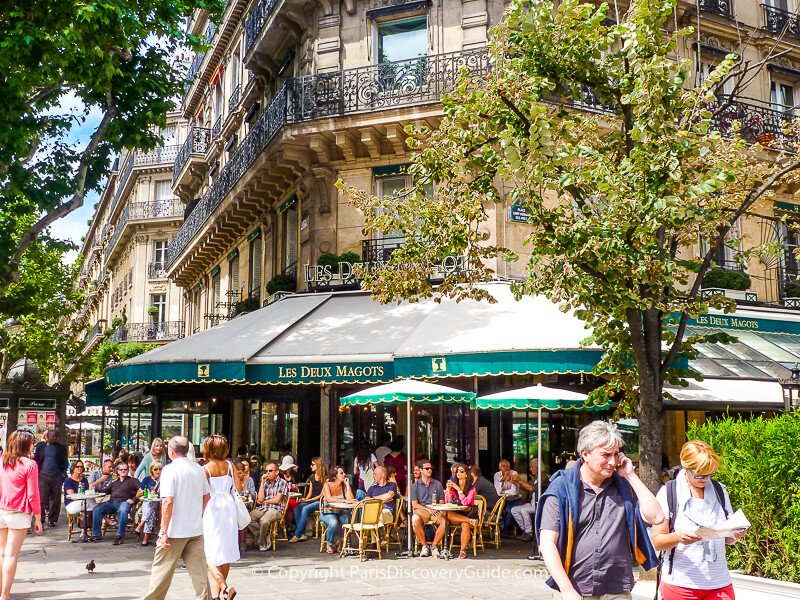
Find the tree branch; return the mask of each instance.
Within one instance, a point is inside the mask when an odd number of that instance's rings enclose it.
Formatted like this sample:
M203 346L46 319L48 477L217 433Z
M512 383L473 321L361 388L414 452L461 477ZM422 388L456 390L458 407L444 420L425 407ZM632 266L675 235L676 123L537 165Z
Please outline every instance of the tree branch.
M523 127L526 134L530 131L531 124L527 117L523 114L520 110L506 95L501 92L498 93L501 100L519 119L523 123Z
M22 237L18 243L14 254L9 261L9 268L4 278L7 284L16 282L19 278L19 266L24 253L41 233L52 223L76 210L82 206L86 191L85 186L90 160L95 151L104 138L113 120L118 114L118 109L109 91L106 100L107 108L102 120L93 134L81 157L76 175L73 196L66 202L60 205L40 218Z

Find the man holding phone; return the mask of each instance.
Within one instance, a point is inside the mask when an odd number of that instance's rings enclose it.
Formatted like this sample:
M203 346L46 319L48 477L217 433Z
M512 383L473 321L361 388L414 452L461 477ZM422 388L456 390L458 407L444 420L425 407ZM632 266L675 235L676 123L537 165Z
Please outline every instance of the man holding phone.
M587 597L614 596L615 600L629 599L634 584L632 557L647 570L654 568L658 560L646 529L646 524L656 525L664 521L664 514L657 500L635 473L632 462L620 451L624 440L614 424L596 420L580 431L577 448L580 459L574 466L555 473L537 508L536 531L540 550L551 576L547 584L560 592L563 600L580 600Z

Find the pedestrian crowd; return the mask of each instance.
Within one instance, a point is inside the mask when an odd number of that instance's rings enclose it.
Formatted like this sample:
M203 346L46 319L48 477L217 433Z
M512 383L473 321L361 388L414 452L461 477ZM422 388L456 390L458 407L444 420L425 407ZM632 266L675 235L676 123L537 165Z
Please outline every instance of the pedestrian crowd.
M68 462L66 450L51 430L38 445L30 432L14 431L7 441L0 471L0 600L9 600L20 549L29 530L41 535L44 521L55 528L63 499L67 516L90 515L92 542L101 539L103 523L112 515L116 520L115 546L122 543L132 508L141 503L141 517L135 530L144 546L157 537L147 600L164 599L179 561L183 561L199 600L232 599L238 594L229 581L230 567L250 544L263 552L273 545L274 524L284 519L291 527L290 543L304 542L313 516L325 525L325 549L330 555L341 549L343 529L356 502L367 497L382 501L381 522L385 526L406 515L398 515L398 501L408 491L413 538L421 556L438 556L449 526L459 531L460 558L464 558L479 517L478 497L491 510L503 498L499 526L506 534L516 527L526 542L534 539L551 576L548 583L563 600L630 598L635 564L648 570L659 566L661 597L665 600L733 600L734 593L725 557L725 545L735 543L745 534L742 528L727 538L713 539L700 535L699 527L716 529L734 512L726 488L713 478L722 460L708 443L695 440L685 443L680 454L681 467L655 496L639 478L631 460L622 452L623 438L614 424L597 420L579 431L576 462L546 478L537 459L530 461L528 477L523 478L503 459L490 482L476 465L453 463L450 477L442 483L433 477L434 464L428 459L417 460L408 476L402 436L375 449L359 448L353 462L353 483L343 465L326 466L320 457L312 458L308 482L296 481L297 466L291 453L264 465L259 481L253 480L253 465L247 456L231 461L228 440L222 435L207 436L202 445L202 466L194 459L193 446L186 437L174 437L166 444L156 437L145 457L120 453L86 477L84 461Z

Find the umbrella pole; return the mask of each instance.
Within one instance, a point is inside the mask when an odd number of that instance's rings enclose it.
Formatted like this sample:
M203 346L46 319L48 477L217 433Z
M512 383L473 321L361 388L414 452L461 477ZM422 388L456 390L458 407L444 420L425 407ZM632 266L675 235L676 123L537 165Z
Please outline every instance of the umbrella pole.
M406 478L408 499L407 508L408 513L407 534L407 546L409 556L413 556L412 545L412 538L413 530L412 526L413 510L411 499L411 486L413 483L413 471L411 466L412 460L412 444L411 434L412 430L411 425L411 400L409 396L407 400L407 471Z
M538 473L537 482L537 504L541 497L541 486L542 474L541 469L542 447L542 435L541 431L542 423L542 409L540 406L537 411L538 415L537 434L537 469Z
M99 459L101 468L104 457L104 438L106 421L105 406L103 404L102 409L101 425L100 442L100 446Z
M82 441L82 421L79 421L78 436L78 444L77 442L78 450L78 460L81 460L82 452L82 447L81 449Z

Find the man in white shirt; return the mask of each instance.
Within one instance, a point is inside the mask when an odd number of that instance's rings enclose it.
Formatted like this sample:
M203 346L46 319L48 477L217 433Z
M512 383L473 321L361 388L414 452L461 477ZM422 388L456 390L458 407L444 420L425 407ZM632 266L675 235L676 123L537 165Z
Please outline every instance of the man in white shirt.
M168 591L178 562L182 559L191 578L197 600L211 600L204 546L202 516L210 497L209 483L201 467L187 457L189 446L187 438L178 436L171 439L168 446L168 455L172 462L163 468L160 483L162 506L160 531L152 566L149 591L142 600L164 600Z
M381 444L375 451L374 456L375 456L379 466L383 466L383 461L386 456L391 453L391 449L389 446L391 439L388 434L384 433L380 439Z
M505 507L501 519L501 529L504 536L510 536L514 521L511 516L511 509L522 504L518 484L520 480L518 473L510 468L510 461L503 459L498 464L499 471L495 473L493 482L498 495L506 497Z

